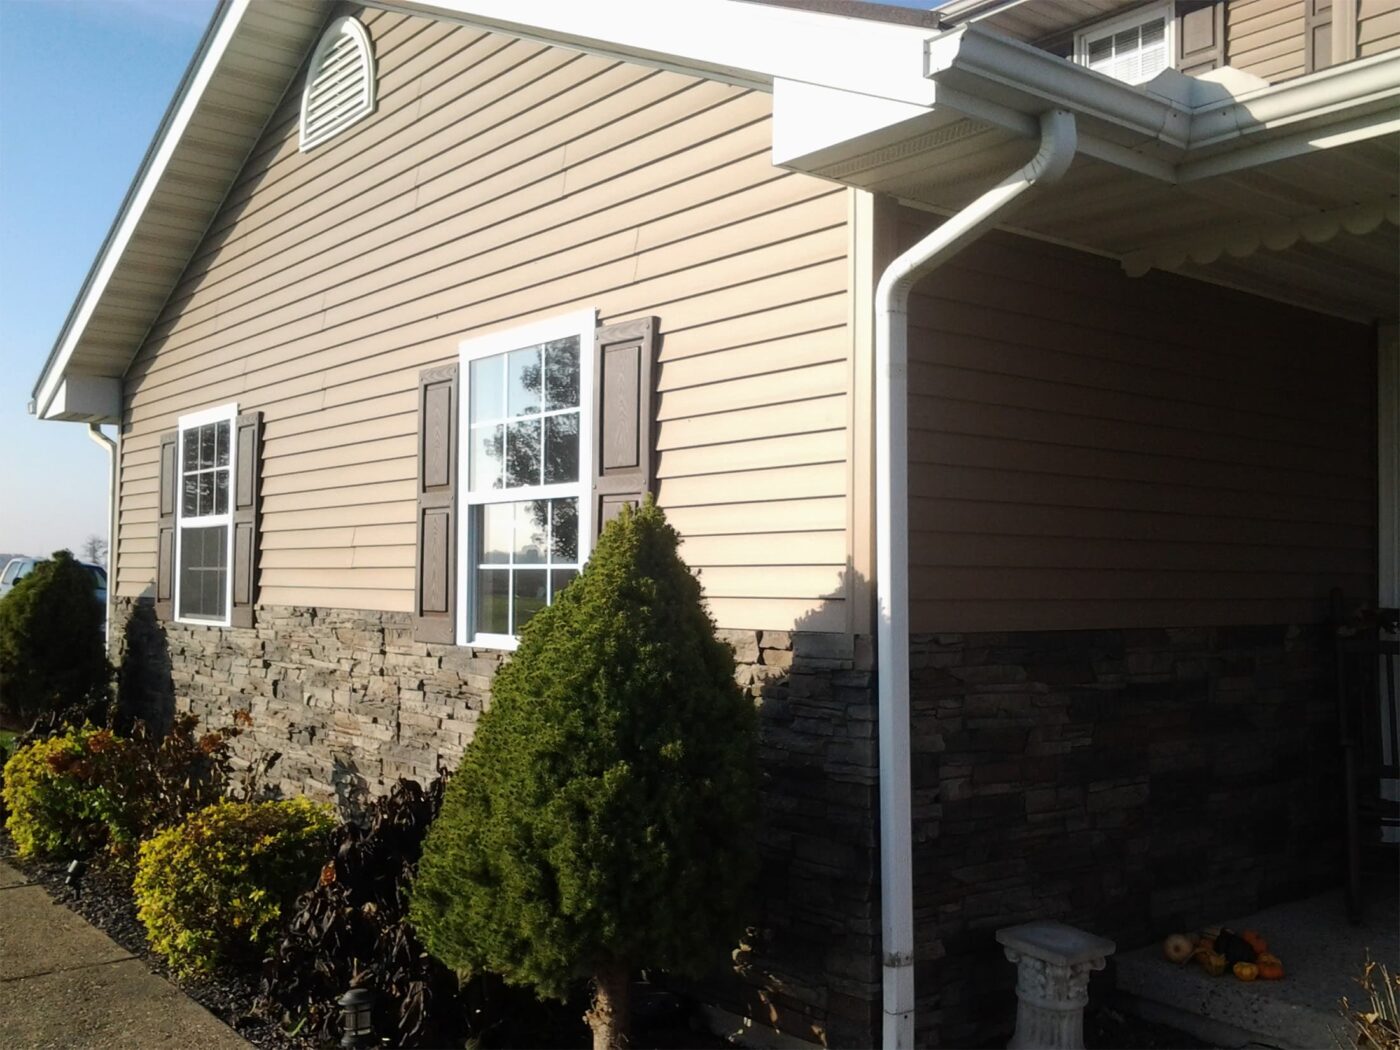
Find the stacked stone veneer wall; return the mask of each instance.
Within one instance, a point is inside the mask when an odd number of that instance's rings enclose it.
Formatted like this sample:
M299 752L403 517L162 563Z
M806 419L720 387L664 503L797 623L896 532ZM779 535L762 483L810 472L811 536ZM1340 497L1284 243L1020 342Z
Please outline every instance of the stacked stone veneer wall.
M995 928L1033 918L1061 918L1132 946L1335 883L1340 868L1340 787L1327 641L1316 627L1271 627L942 635L914 637L912 680L918 1040L922 1045L978 1045L1005 1033L1014 1014L1013 971L993 941ZM729 631L741 683L762 711L762 877L751 951L738 953L743 973L713 990L723 1004L796 1037L843 1047L877 1043L880 1001L876 728L873 663L868 640L823 634ZM457 763L486 704L500 652L415 643L406 615L264 607L252 631L155 624L149 606L127 602L118 609L113 645L131 696L140 697L146 715L190 711L216 726L247 708L254 726L236 742L242 759L277 753L265 786L353 803L404 776L423 779Z
M253 629L221 629L155 622L150 603L119 599L113 622L113 658L122 668L124 702L133 714L163 722L176 713L192 712L211 726L229 725L238 709L249 711L253 725L234 742L239 765L277 756L261 779L263 790L335 800L352 812L365 797L385 792L398 777L431 780L439 766L455 768L489 699L491 679L505 657L498 651L417 643L407 614L261 606ZM869 647L848 637L807 633L725 631L720 634L735 648L738 680L761 708L763 787L760 845L763 864L754 935L739 956L742 972L717 989L723 1004L802 1039L844 1045L871 1045L878 1016L875 708Z
M928 1045L979 1045L1008 1031L1014 1011L1013 971L993 939L995 928L1036 918L1058 918L1136 947L1170 931L1193 929L1337 883L1342 857L1340 775L1328 644L1318 627L1269 626L1202 629L940 635L913 638L913 682L918 1042Z

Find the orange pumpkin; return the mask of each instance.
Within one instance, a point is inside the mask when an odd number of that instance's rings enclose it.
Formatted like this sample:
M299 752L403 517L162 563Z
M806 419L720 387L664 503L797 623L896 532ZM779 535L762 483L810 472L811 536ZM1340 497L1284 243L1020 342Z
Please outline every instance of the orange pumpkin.
M1215 936L1203 935L1197 941L1198 950L1202 948L1208 951L1215 951Z
M1257 954L1264 954L1268 952L1268 944L1265 938L1259 932L1252 930L1245 930L1239 936L1252 947Z
M1246 982L1250 982L1256 980L1260 972L1257 964L1245 962L1239 962L1233 965L1232 971L1235 977L1240 980Z
M1257 964L1258 976L1265 980L1281 980L1285 974L1283 964L1277 956L1267 953L1262 953Z

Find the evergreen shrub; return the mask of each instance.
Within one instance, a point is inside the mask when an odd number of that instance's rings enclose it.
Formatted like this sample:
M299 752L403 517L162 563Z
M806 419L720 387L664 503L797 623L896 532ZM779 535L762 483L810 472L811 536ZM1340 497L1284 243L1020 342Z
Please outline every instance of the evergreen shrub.
M59 550L20 581L0 601L0 715L13 724L21 724L49 710L87 705L105 694L110 673L103 649L105 611L96 599L92 575L66 550Z
M208 973L218 962L256 963L277 936L284 917L299 894L311 888L328 857L331 836L337 822L332 809L298 797L293 800L255 803L222 801L201 810L141 844L133 888L139 918L145 926L150 945L180 974Z
M697 581L678 556L678 536L651 502L610 522L582 574L524 628L516 654L493 679L492 699L425 841L409 915L428 949L459 972L490 971L560 999L573 978L592 976L597 994L589 1017L596 1045L618 1045L626 1036L628 979L639 966L694 975L709 969L738 941L755 861L757 712L735 682L732 649L717 639Z

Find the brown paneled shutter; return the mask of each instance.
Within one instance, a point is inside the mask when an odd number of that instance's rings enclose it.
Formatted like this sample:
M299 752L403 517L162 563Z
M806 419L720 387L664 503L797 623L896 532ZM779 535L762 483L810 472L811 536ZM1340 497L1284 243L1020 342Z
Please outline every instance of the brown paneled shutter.
M160 435L158 503L158 541L155 588L155 611L157 619L168 620L173 616L174 557L175 543L176 503L178 488L178 430Z
M233 554L231 627L253 627L256 589L261 460L261 412L252 412L239 415L235 422L235 467L237 474L233 485L232 525L234 532Z
M658 327L657 317L646 317L597 328L595 337L597 418L593 463L594 539L625 504L638 505L654 487L653 376Z
M422 371L419 382L419 428L417 512L417 556L414 636L418 641L449 644L456 642L455 608L457 552L456 492L457 486L458 368L457 364Z
M1177 0L1175 7L1177 50L1176 70L1187 75L1195 75L1225 66L1225 44L1224 3L1219 0Z

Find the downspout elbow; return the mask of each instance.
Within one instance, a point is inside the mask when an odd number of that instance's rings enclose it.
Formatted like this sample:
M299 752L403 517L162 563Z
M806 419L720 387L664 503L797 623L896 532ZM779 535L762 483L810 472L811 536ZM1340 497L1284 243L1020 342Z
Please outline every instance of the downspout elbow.
M1077 149L1077 130L1074 115L1066 110L1052 110L1041 114L1040 121L1041 135L1039 148L1030 161L982 195L888 265L877 284L875 306L878 313L906 311L909 292L919 280L978 237L991 225L1000 220L1010 204L1030 189L1056 183L1069 168Z
M888 265L878 281L875 298L875 328L876 588L878 607L876 626L879 764L883 1043L886 1050L904 1050L914 1045L914 963L912 829L909 678L908 491L907 435L908 301L915 284L1003 219L1011 205L1030 190L1059 180L1074 158L1077 142L1074 117L1064 110L1041 115L1041 143L1033 159L949 219Z

